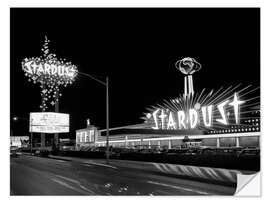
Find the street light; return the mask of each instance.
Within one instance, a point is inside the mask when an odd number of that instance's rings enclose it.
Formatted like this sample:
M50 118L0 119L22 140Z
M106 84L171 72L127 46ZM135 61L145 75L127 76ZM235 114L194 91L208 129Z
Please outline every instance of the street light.
M13 120L16 121L18 120L18 117L13 117Z
M19 119L24 120L29 122L31 123L29 123L32 128L32 120L34 119L31 119L31 122L29 119L21 117L14 116L13 119L13 121L18 121ZM31 135L31 139L30 150L32 156L32 142L33 136L32 129L30 133Z
M106 80L105 82L89 74L81 72L79 72L77 73L88 77L92 79L105 86L106 88L106 161L108 164L109 160L109 80L108 76L106 76Z

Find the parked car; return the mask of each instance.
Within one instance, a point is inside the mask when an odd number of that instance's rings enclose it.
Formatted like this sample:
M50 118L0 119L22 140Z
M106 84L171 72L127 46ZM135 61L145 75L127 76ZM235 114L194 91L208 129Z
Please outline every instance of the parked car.
M138 152L138 150L131 148L122 148L121 153L121 154L125 154L130 153Z
M198 149L187 149L183 150L184 149L180 150L181 152L181 154L186 155L194 155L201 154L201 151Z
M64 144L66 145L61 145L60 148L61 151L74 151L75 149L75 145L73 144Z
M240 147L209 147L207 148L203 148L199 150L201 150L201 154L214 155L236 155L244 148Z
M246 148L242 150L238 153L238 157L256 157L260 156L260 149L256 148Z
M181 149L176 148L178 149L176 149L172 148L174 149L170 149L165 153L168 155L177 155L181 153Z
M119 158L121 154L122 153L126 151L124 148L116 148L114 147L110 149L110 156L117 158Z
M152 153L151 149L141 149L137 151L140 153L145 154Z
M10 150L10 156L11 158L15 158L19 156L18 155L16 151L17 150Z
M44 157L48 157L49 153L49 151L47 150L36 150L34 154L37 156Z
M15 158L22 154L20 151L20 149L16 146L11 146L10 149L10 157Z
M93 152L106 152L106 149L108 148L104 147L97 147L93 149Z

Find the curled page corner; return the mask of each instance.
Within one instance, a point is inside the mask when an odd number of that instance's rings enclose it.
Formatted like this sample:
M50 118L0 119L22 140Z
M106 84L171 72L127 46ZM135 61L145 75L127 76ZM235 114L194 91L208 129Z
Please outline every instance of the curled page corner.
M237 174L237 187L234 196L250 196L257 197L261 196L261 183L260 179L261 177L261 173L259 172L256 173L247 175L239 174Z

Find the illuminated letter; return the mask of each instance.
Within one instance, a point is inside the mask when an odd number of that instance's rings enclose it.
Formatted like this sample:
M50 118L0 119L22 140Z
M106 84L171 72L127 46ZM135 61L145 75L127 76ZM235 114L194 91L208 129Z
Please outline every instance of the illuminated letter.
M158 123L156 114L158 113L159 109L157 109L153 114L154 121L155 123L155 127L152 127L152 129L158 129Z
M172 115L172 112L170 112L167 126L167 129L172 129L170 128L176 129L175 122Z
M161 118L162 129L166 128L164 127L165 121L165 117L168 117L166 116L168 115L164 114L164 110L162 108L160 116L158 117Z
M212 111L213 105L211 105L209 106L200 108L202 109L202 112L204 124L206 127L211 127L212 123ZM205 114L208 114L208 123L207 120L207 115ZM207 107L207 111L206 113L206 109Z
M184 121L185 119L185 115L184 111L179 111L177 112L178 116L178 121L179 129L182 129L182 125L183 126L185 130L186 128Z
M74 77L76 71L75 70L72 65L71 67L67 67L67 76L72 77L70 78Z
M57 73L57 66L53 64L51 66L51 74L54 75Z
M42 74L40 73L44 73L44 70L41 64L37 64L37 74L40 75Z
M198 114L196 110L194 109L190 109L189 111L190 125L191 128L195 128L197 124L198 120Z
M46 74L50 74L50 65L46 63L44 65L44 73Z
M244 103L244 101L242 101L238 100L237 94L235 92L234 97L234 98L232 102L230 103L229 104L229 105L234 107L234 111L236 124L239 124L239 105Z
M38 73L39 69L38 71L39 65L35 62L34 61L31 65L33 74L40 74Z
M69 72L70 68L65 66L64 67L64 74L68 76L69 74Z
M59 76L63 76L64 74L64 66L59 66L57 67L58 69L58 74Z
M33 72L31 68L31 65L32 61L27 61L29 62L24 63L23 69L27 72L31 74L33 74Z
M224 106L230 101L227 100L223 102L217 106L220 113L222 117L222 119L217 119L215 120L223 124L227 125L228 124L227 121L224 109Z

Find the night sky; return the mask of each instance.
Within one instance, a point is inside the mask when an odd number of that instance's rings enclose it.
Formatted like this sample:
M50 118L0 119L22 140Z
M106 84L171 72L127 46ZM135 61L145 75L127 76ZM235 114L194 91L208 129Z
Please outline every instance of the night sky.
M65 58L77 66L80 72L94 75L101 79L108 75L110 79L110 127L142 123L141 117L146 108L161 102L165 99L174 98L183 93L184 77L174 66L175 62L184 57L193 57L202 65L202 69L193 75L195 92L204 89L218 88L225 85L242 83L247 85L251 84L255 86L260 86L260 10L256 8L235 9L231 8L165 8L95 8L59 9L47 8L39 9L11 8L10 29L11 56L10 67L10 87L11 117L16 116L28 118L30 112L40 111L39 106L41 102L40 89L39 85L29 82L22 69L21 62L24 58L40 56L45 35L51 40L50 50L60 58ZM70 114L71 137L75 137L75 130L86 127L86 118L91 118L91 123L101 128L105 128L106 121L105 96L105 87L95 81L80 75L72 85L60 90L63 95L60 99L60 112ZM14 135L27 135L28 127L27 123L20 121L15 123L11 121L11 125Z

